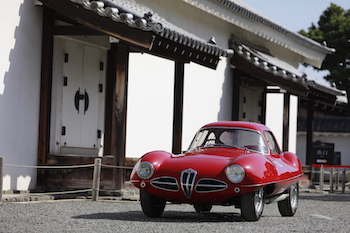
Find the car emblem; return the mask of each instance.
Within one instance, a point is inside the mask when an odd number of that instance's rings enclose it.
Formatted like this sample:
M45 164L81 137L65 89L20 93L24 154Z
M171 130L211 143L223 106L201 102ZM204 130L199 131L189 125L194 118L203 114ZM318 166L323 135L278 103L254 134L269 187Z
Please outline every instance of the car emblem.
M181 186L184 193L187 198L189 198L191 197L194 186L195 179L198 172L192 169L187 169L183 171L182 170L181 177Z

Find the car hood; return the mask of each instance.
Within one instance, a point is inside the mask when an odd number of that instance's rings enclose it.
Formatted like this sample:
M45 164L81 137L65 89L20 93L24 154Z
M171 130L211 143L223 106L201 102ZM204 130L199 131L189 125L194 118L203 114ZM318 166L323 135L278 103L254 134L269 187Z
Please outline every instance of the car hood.
M246 150L239 149L225 148L218 148L211 148L197 149L188 153L181 154L177 155L172 155L162 162L157 164L156 172L158 176L167 175L174 174L172 175L178 174L187 169L192 169L198 172L198 175L202 174L204 176L210 177L214 177L218 175L223 172L227 165L232 163L236 158L248 153Z

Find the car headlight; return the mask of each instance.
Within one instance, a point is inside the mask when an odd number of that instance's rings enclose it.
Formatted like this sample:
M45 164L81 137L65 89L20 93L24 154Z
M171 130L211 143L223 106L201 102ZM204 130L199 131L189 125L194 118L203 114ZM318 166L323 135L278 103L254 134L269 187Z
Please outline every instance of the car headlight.
M152 164L150 162L144 161L140 163L137 169L137 173L140 178L143 179L148 179L152 176L154 172L154 168Z
M239 183L244 179L245 175L245 170L239 165L235 164L228 167L227 167L226 171L226 175L229 180L233 183Z

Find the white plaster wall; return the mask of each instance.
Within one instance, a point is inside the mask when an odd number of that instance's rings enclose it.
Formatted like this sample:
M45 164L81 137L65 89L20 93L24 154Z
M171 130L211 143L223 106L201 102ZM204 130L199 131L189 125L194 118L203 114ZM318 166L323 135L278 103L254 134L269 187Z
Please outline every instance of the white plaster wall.
M298 107L298 97L296 96L291 95L290 98L290 104L289 123L289 147L288 151L296 154L297 144L297 125Z
M196 132L205 124L217 121L231 120L231 115L232 108L231 104L232 88L232 81L231 74L225 59L220 61L216 70L203 67L192 63L185 65L184 110L182 150L186 150Z
M330 143L334 143L335 151L336 152L341 152L341 165L348 166L350 166L350 161L349 144L350 138L349 134L343 134L339 133L335 134L328 133L324 134L316 132L314 132L313 141L320 141ZM299 134L298 132L297 147L297 154L302 163L305 164L306 162L306 133L304 132L300 132Z
M275 137L281 149L282 149L283 129L283 94L279 93L268 93L266 99L266 126L270 128L274 134Z
M275 136L282 150L283 132L283 117L284 93L268 93L266 101L267 102L266 107L266 125L271 129ZM288 151L293 153L297 153L297 124L298 102L298 97L291 95L290 98L289 126L289 144Z
M175 63L172 61L146 54L136 54L130 54L129 66L127 130L126 157L138 158L149 151L156 150L163 150L171 152L172 146L173 103L174 87L174 69ZM220 120L230 120L231 114L230 102L231 96L231 79L225 77L226 67L226 60L222 60L216 70L210 69L193 63L185 64L184 101L183 120L183 145L182 149L186 150L194 135L199 128L205 124ZM143 69L139 68L142 63ZM223 97L223 91L226 93Z
M174 82L174 70L175 62L147 54L131 53L129 59L129 68L127 118L126 157L138 158L149 151L156 150L160 150L171 151L172 141L173 104Z
M36 169L32 168L11 167L5 164L30 165L32 166L37 164L38 119L39 109L40 77L41 45L41 31L42 19L41 8L34 6L33 1L17 0L11 0L10 6L0 14L0 26L2 33L1 37L0 58L0 156L4 158L4 177L3 190L25 190L34 188L36 184Z

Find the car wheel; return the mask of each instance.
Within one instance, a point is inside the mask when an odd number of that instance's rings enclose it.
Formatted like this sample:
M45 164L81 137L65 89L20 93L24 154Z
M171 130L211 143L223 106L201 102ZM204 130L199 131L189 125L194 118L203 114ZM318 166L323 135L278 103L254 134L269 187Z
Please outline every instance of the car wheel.
M299 193L298 182L290 187L288 191L289 193L289 195L285 200L278 202L278 206L280 214L283 216L293 216L296 212L298 205Z
M211 204L194 204L193 206L197 213L208 212L210 212L212 208L213 205Z
M262 187L261 189L251 192L242 195L241 198L241 215L245 220L250 221L255 221L259 220L263 212L265 202L264 197L264 191Z
M144 213L147 217L151 217L154 218L159 217L163 212L166 204L166 200L157 196L150 194L142 190L140 190L140 200L142 209Z

